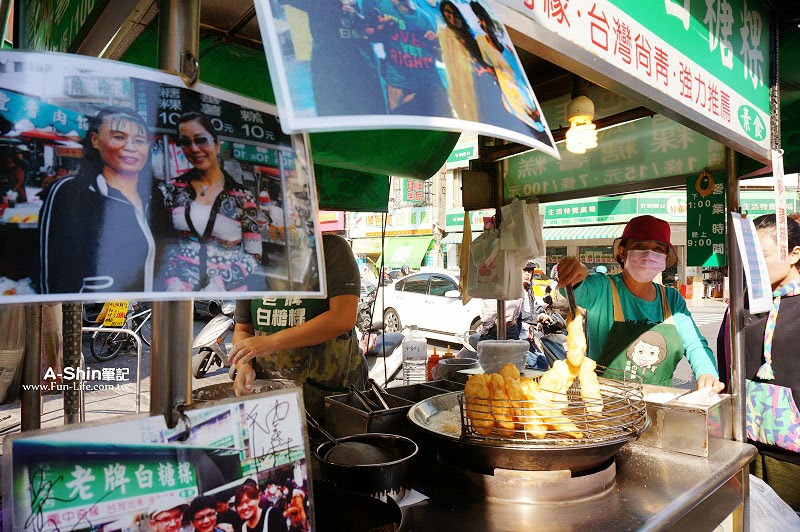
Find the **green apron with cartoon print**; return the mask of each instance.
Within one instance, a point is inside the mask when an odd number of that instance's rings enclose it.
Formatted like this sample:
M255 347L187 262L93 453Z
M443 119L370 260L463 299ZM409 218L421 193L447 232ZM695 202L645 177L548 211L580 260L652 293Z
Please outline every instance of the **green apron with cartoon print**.
M643 383L664 386L671 386L674 372L684 353L683 343L675 326L667 300L666 291L663 285L659 285L662 305L663 322L659 324L630 323L626 321L616 285L609 277L613 300L614 322L609 332L606 342L596 364L615 370L605 377L621 379L619 372L624 372L624 378L640 378Z
M318 345L278 351L267 357L257 357L254 361L257 379L287 379L302 383L305 407L315 417L321 420L324 413L324 396L348 392L348 386L352 384L361 390L365 384L362 372L362 359L354 331L350 331ZM251 318L256 335L267 335L305 322L327 310L326 300L290 298L255 299L251 301Z

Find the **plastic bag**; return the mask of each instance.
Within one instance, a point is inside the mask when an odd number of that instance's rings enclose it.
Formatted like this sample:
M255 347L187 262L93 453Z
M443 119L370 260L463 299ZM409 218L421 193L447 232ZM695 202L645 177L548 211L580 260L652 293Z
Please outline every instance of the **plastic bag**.
M788 504L780 498L774 490L762 480L754 475L750 475L750 493L749 497L750 503L750 531L755 532L768 532L779 531L800 530L800 518Z
M467 291L471 297L489 299L504 299L507 280L506 269L506 252L500 250L499 241L499 235L497 230L487 230L471 243L470 250Z

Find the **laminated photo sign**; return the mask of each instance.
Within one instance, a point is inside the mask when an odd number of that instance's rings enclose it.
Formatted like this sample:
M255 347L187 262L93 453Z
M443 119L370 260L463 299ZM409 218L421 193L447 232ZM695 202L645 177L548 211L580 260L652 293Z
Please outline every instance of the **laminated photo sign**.
M256 0L255 5L272 80L276 85L276 96L284 132L401 128L472 131L521 143L558 158L558 150L508 34L487 0L445 0L438 2L423 0Z
M234 502L239 515L262 512L269 519L284 522L288 519L303 530L313 530L312 492L309 474L309 446L306 434L302 394L297 387L205 404L187 412L185 420L174 429L167 429L163 417L138 416L125 421L83 424L78 427L33 431L5 438L3 454L3 531L32 530L37 532L107 530L179 530L182 522L191 522L197 518L225 519L216 513L216 501ZM270 502L268 506L258 505L262 498ZM172 521L173 528L158 528ZM218 528L227 529L222 520Z
M309 148L302 135L287 136L281 132L275 107L202 84L187 88L177 76L116 62L63 54L4 51L0 53L0 241L0 302L190 299L203 292L203 298L241 298L286 295L324 296L325 286L317 215L317 199Z

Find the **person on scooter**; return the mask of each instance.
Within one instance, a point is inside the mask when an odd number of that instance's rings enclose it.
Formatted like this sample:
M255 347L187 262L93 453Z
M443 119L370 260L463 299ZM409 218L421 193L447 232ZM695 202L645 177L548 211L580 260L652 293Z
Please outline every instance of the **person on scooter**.
M675 369L683 356L689 361L696 379L698 389L711 388L715 392L722 391L723 385L719 380L714 355L695 324L683 298L677 290L653 282L654 278L667 267L677 263L677 255L670 241L670 227L667 222L648 215L634 217L626 225L622 236L613 242L614 257L623 269L621 273L610 275L599 273L589 274L587 267L571 256L558 262L558 281L560 287L573 286L577 305L587 310L588 356L601 365L641 377L644 383L671 386Z
M543 353L536 345L534 337L536 325L538 322L548 318L543 304L534 295L532 291L531 280L537 265L534 261L528 261L522 271L523 286L520 312L519 335L519 339L528 341L530 345L526 366L539 369L546 369L549 367Z
M359 269L350 247L344 239L335 235L323 235L322 242L327 283L327 299L271 298L237 301L233 345L228 359L237 367L234 388L237 395L252 393L252 384L256 378L279 378L302 382L306 409L314 416L322 418L324 410L324 396L336 393L346 393L350 384L362 390L365 384L366 365L358 347L355 326L360 289Z

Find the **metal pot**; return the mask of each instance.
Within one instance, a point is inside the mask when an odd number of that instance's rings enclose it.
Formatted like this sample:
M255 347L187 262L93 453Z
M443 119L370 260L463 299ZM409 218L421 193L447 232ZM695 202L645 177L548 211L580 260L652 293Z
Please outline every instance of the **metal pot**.
M389 497L399 500L404 497L407 489L411 489L411 480L410 467L412 460L418 453L418 447L415 442L408 438L396 435L376 433L366 433L339 438L338 442L361 442L381 448L394 457L394 461L380 464L348 465L332 463L323 459L333 447L333 442L327 441L318 446L315 453L319 462L322 479L334 482L339 489L366 494L385 501Z

